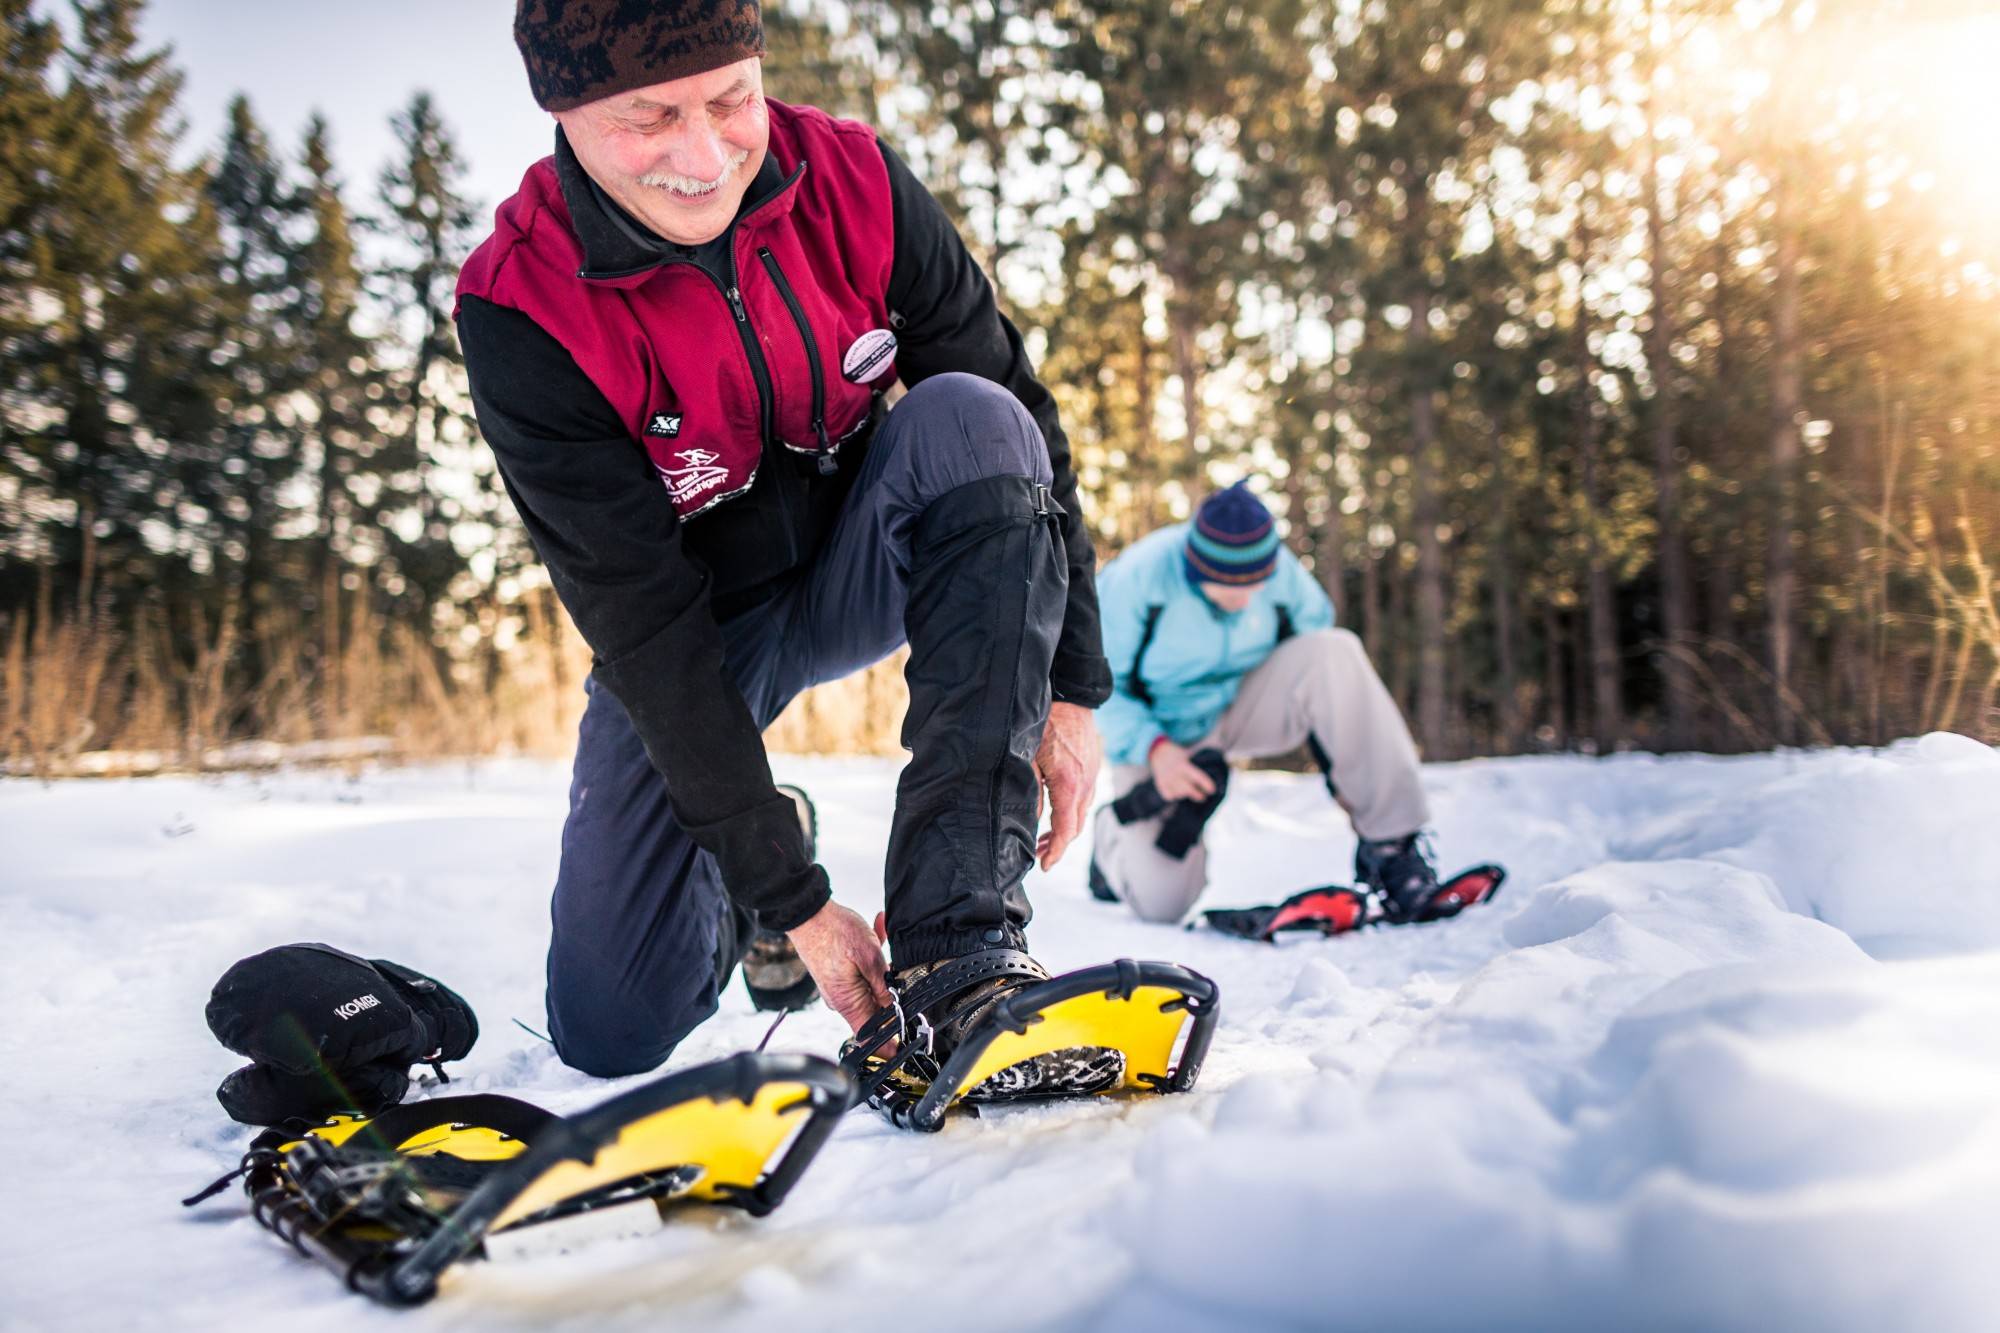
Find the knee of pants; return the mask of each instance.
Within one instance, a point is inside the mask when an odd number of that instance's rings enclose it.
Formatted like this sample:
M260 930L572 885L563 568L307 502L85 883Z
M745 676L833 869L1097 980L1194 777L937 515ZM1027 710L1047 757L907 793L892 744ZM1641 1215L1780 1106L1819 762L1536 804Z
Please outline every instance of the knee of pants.
M670 988L676 993L636 996L615 985L598 981L608 971L581 966L573 974L551 963L547 1001L550 1035L564 1064L596 1077L617 1077L651 1071L667 1059L678 1043L717 1009L714 977L689 978L694 984Z
M1297 636L1297 641L1316 656L1327 660L1356 656L1365 657L1365 647L1361 639L1354 631L1339 626L1309 631Z
M948 372L924 380L906 394L889 415L902 451L899 461L913 473L921 491L932 497L960 486L1000 476L1024 476L1045 484L1052 480L1047 448L1041 432L1023 405L1005 387L970 373Z
M1183 919L1201 895L1204 886L1199 880L1186 884L1154 885L1148 891L1134 892L1127 888L1125 900L1135 915L1145 922L1157 924L1174 924Z

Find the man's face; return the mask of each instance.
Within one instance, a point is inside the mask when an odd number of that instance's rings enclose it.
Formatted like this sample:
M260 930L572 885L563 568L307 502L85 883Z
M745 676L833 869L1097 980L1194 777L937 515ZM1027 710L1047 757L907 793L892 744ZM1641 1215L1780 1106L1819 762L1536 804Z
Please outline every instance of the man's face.
M1268 580L1264 580L1256 583L1244 585L1228 585L1204 581L1199 585L1202 593L1212 604L1225 613L1232 614L1242 611L1254 600Z
M727 229L763 163L768 143L768 121L762 92L760 60L750 59L700 74L621 93L555 115L580 163L591 178L636 219L667 240L688 246L710 241Z

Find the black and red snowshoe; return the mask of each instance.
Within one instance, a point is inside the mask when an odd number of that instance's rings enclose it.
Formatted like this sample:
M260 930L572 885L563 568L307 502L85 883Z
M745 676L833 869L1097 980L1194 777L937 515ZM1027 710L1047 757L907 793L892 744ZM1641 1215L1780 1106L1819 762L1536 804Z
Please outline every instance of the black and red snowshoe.
M1417 924L1446 919L1493 898L1505 880L1506 870L1495 864L1481 864L1461 873L1441 885L1436 885L1405 914L1392 908L1384 895L1346 886L1324 886L1306 889L1275 905L1240 908L1210 909L1202 914L1203 921L1211 928L1234 937L1272 942L1279 933L1316 932L1329 937L1377 924Z

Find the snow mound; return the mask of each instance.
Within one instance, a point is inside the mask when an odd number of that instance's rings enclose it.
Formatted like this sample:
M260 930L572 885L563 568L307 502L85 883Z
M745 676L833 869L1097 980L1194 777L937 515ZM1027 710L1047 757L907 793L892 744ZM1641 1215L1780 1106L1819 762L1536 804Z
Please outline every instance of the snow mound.
M2000 751L1966 737L1938 732L1876 752L1834 752L1801 758L1785 776L1747 792L1723 788L1709 798L1664 814L1617 847L1623 857L1703 857L1772 876L1792 910L1833 923L1881 957L1920 955L1972 945L2000 948L2000 827L1992 817L2000 798Z

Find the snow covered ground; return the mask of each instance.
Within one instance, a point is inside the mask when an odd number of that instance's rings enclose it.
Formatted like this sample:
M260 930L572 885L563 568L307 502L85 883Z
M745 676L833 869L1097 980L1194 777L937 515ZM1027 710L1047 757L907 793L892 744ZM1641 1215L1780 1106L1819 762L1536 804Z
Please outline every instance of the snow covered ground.
M1036 952L1055 970L1122 956L1178 958L1220 981L1224 1019L1200 1086L1186 1097L1013 1110L918 1138L854 1113L785 1206L767 1220L702 1214L651 1236L512 1265L473 1265L424 1311L396 1315L367 1306L254 1226L231 1193L185 1213L176 1200L230 1165L248 1134L222 1117L210 1090L236 1063L201 1024L208 986L234 958L282 942L316 938L435 971L475 1003L485 1030L452 1089L505 1090L565 1111L611 1091L566 1069L510 1017L541 1027L540 975L565 776L558 766L499 764L369 774L0 785L0 936L9 1012L0 1032L6 1207L0 1211L0 1327L12 1328L720 1328L973 1327L1700 1329L1993 1329L2000 1314L2000 754L1970 740L1938 734L1879 753L1819 752L1731 759L1520 759L1428 768L1444 867L1497 858L1513 873L1499 901L1453 924L1264 947L1142 924L1085 896L1083 848L1033 888ZM1257 902L1346 875L1352 834L1313 780L1261 773L1242 778L1214 827L1215 905ZM822 856L843 899L872 914L896 766L885 761L780 759L781 776L808 785L823 812ZM765 1026L738 989L673 1062L692 1063L754 1044ZM819 1009L784 1025L773 1046L831 1053L843 1031Z

